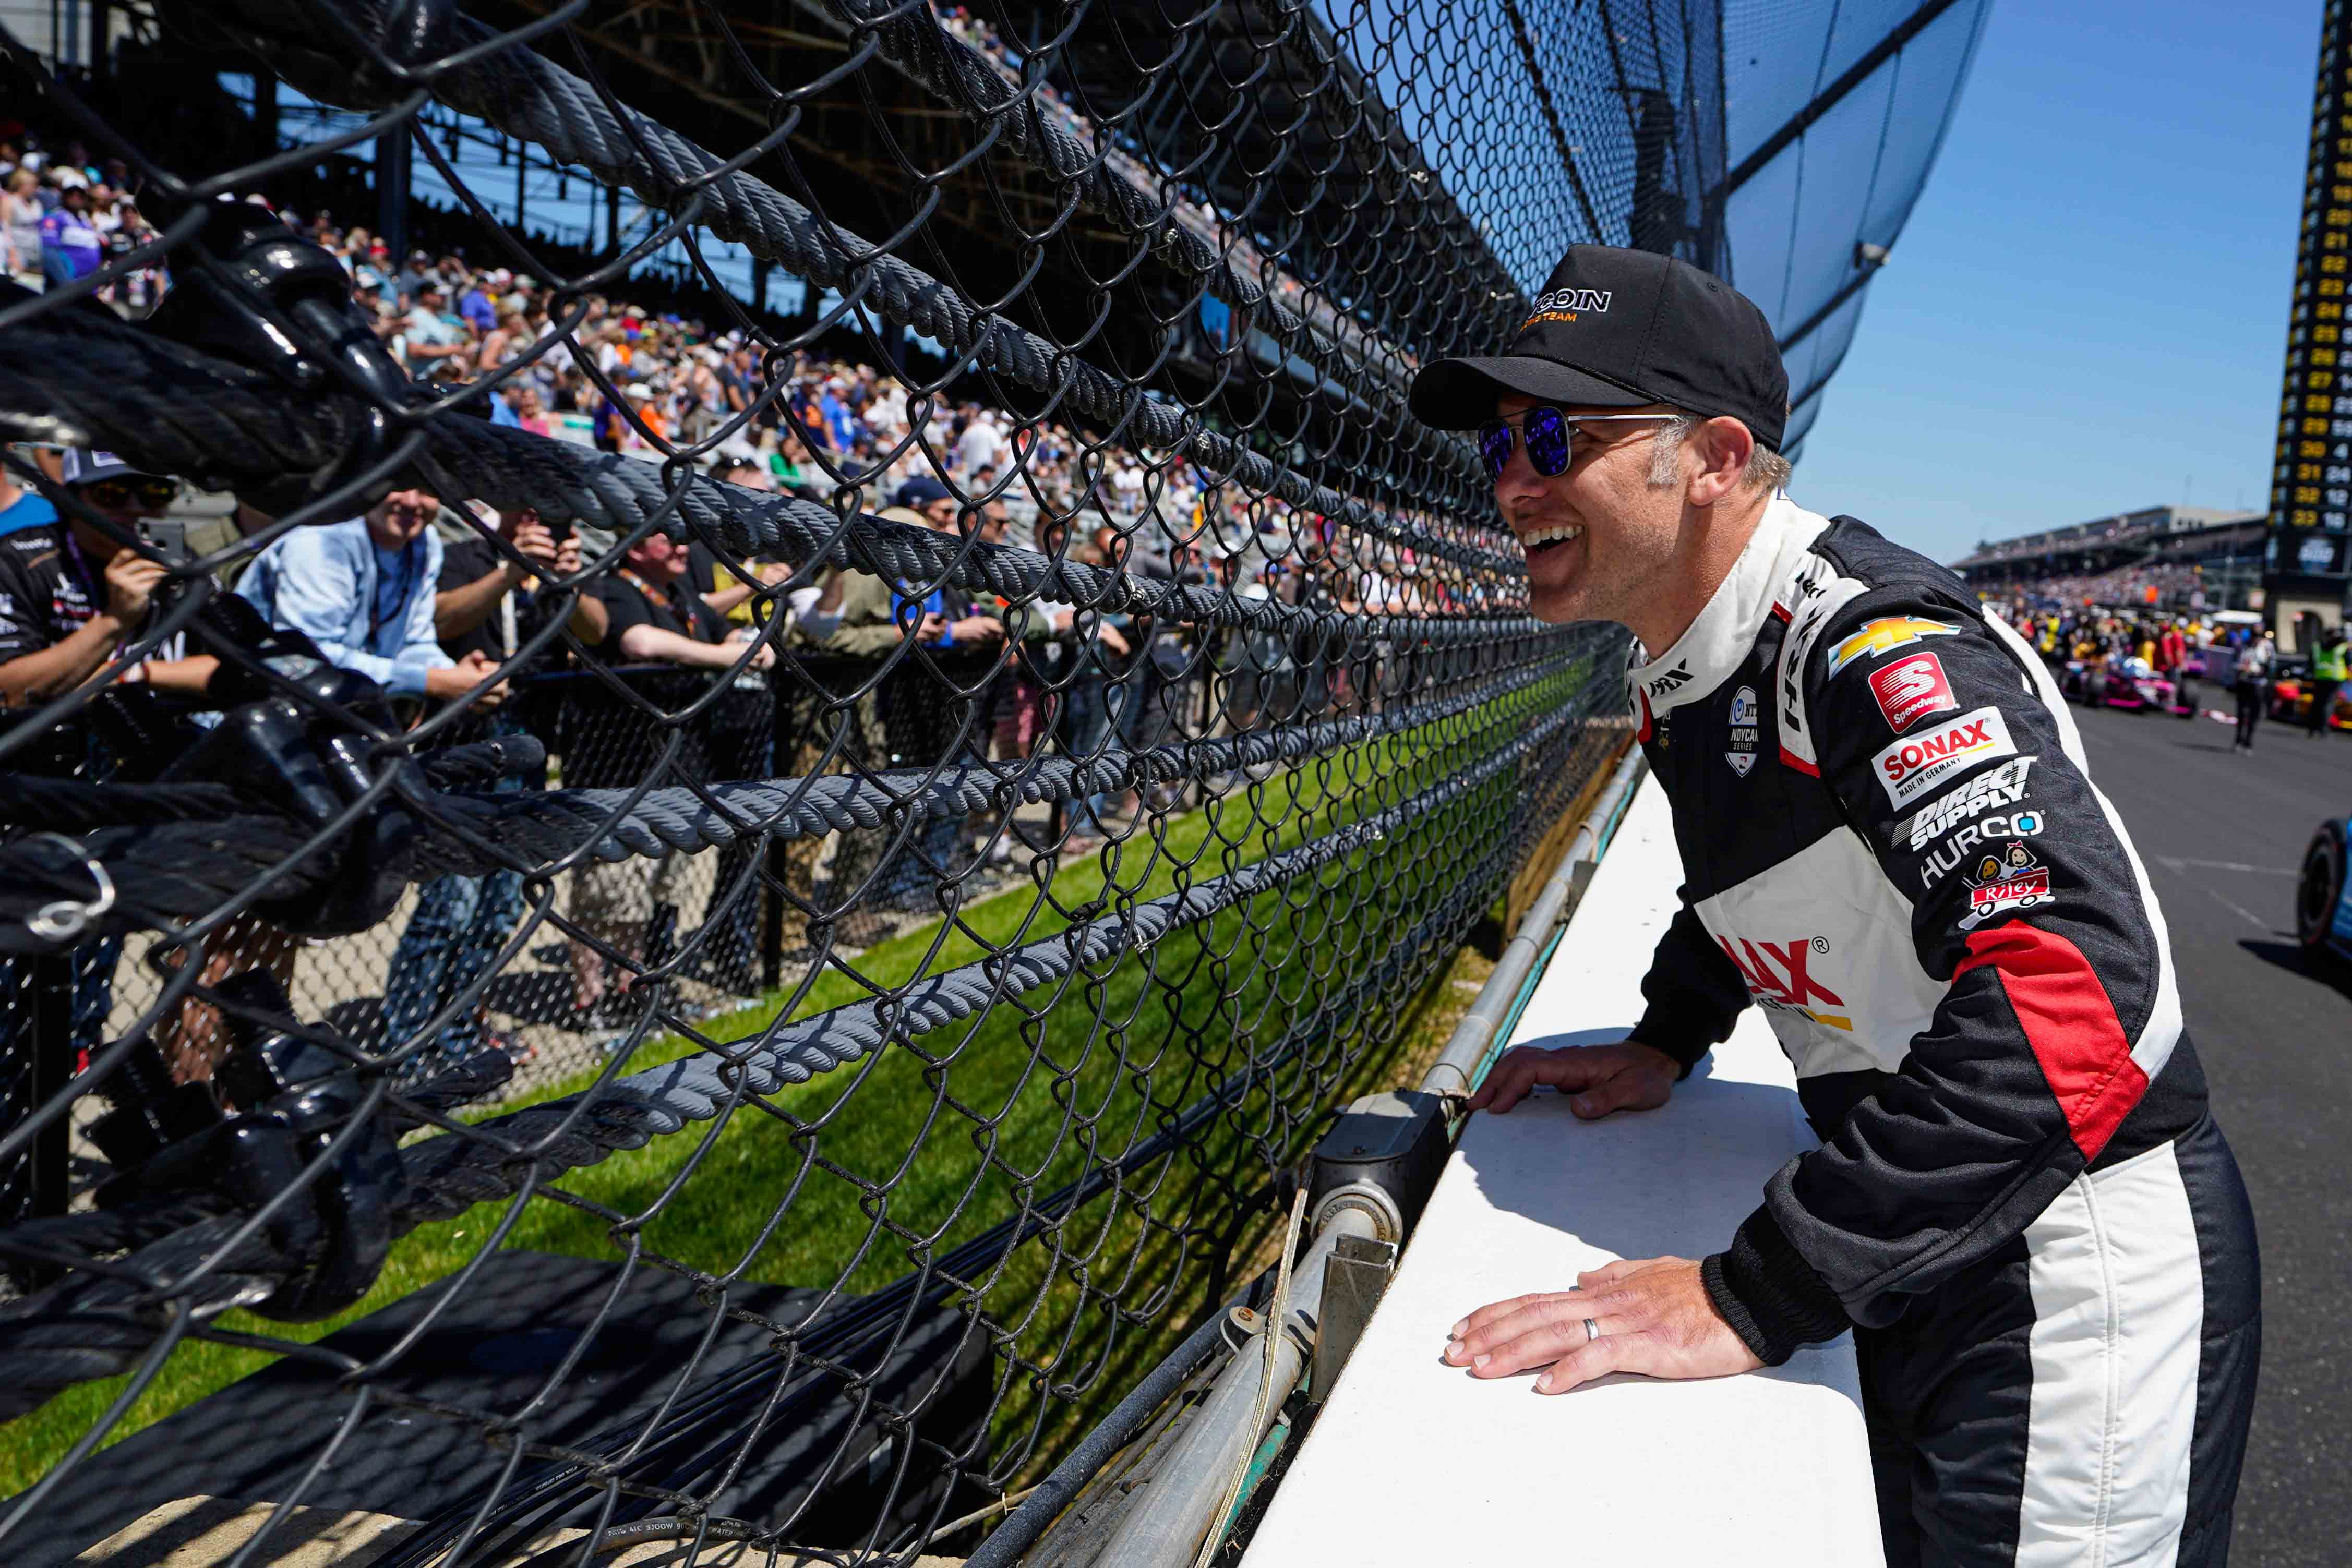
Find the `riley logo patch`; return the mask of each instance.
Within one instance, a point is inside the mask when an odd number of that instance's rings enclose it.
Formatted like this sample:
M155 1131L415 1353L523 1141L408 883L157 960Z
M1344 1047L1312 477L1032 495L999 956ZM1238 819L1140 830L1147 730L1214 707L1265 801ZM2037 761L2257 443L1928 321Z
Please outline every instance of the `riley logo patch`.
M1932 713L1956 711L1958 706L1937 655L1929 652L1904 657L1872 673L1868 679L1879 709L1897 734Z
M1728 745L1725 758L1737 776L1746 778L1755 765L1759 747L1759 719L1757 694L1752 687L1742 685L1735 694L1730 706Z
M2017 754L2000 711L1987 706L1891 744L1873 758L1873 770L1895 810L1906 810L1939 784L1982 763Z
M1967 932L2003 910L2027 908L2047 901L2051 897L2049 872L2021 841L2011 841L1999 855L1986 855L1977 866L1975 875L1969 877L1970 913L1958 923L1959 929Z
M1842 998L1809 975L1810 956L1828 950L1824 937L1799 937L1784 943L1739 939L1736 947L1731 938L1717 936L1718 944L1738 970L1756 1002L1768 1009L1788 1010L1827 1027L1851 1031L1851 1017L1817 1011L1811 1004L1816 1001L1842 1009L1845 1005Z
M1960 628L1944 622L1913 617L1891 617L1874 620L1839 642L1832 651L1826 674L1832 678L1856 659L1885 654L1930 637L1957 635Z

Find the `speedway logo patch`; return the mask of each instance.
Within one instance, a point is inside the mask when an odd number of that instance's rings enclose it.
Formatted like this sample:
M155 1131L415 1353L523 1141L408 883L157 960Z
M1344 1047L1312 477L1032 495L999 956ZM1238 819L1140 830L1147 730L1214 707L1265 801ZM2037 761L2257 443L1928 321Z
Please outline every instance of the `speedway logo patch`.
M1958 929L1968 932L2002 910L2029 908L2051 898L2049 871L2021 841L2013 841L1998 855L1986 855L1969 879L1970 913L1958 923Z
M1872 769L1895 809L1905 810L1939 784L1982 763L2017 754L2000 709L1987 706L1890 745L1874 757Z
M1922 809L1908 827L1908 847L1915 852L1971 818L1994 808L2014 806L2026 798L2028 774L2037 757L2026 754L1971 779Z
M1895 733L1900 733L1920 719L1937 712L1957 711L1958 705L1936 653L1924 653L1906 657L1871 673L1869 683L1880 711Z
M1885 654L1917 643L1927 637L1958 635L1959 628L1948 622L1917 617L1900 616L1874 619L1841 641L1832 650L1826 674L1833 678L1842 669L1857 659Z

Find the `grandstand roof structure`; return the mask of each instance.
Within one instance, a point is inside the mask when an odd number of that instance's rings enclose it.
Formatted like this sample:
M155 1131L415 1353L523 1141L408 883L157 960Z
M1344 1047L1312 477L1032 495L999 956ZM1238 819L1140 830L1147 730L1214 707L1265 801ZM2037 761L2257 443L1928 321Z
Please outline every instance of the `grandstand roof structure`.
M818 208L847 232L878 237L913 223L906 171L922 169L923 232L933 267L974 298L1015 298L1046 332L1094 331L1121 363L1151 364L1195 389L1215 377L1214 347L1193 333L1185 244L1163 246L1139 268L1098 200L1040 255L1020 231L1045 228L1074 194L1041 156L1016 156L1009 135L976 156L971 127L990 118L975 68L1085 147L1108 141L1115 171L1151 200L1176 203L1176 223L1341 341L1349 363L1395 366L1500 345L1567 245L1591 240L1673 252L1726 276L1763 308L1780 333L1792 389L1788 449L1797 456L1936 157L1977 47L1990 0L1725 0L1664 16L1645 1L1486 0L1448 8L1290 6L1254 0L1183 6L1064 5L1029 0L942 7L935 44L881 49L877 70L842 68L896 10L882 0L741 0L720 37L686 0L595 0L572 27L629 101L711 148L736 148L790 112L790 144ZM1285 364L1303 394L1333 374L1251 325L1243 337L1254 357ZM465 10L504 27L548 15L552 0L471 0ZM1415 230L1415 263L1400 268L1395 243L1366 244L1373 225ZM1172 58L1187 93L1136 95L1139 68L1156 77ZM894 145L877 144L874 108L894 126ZM1091 322L1108 277L1119 305ZM1071 287L1022 288L1032 271Z

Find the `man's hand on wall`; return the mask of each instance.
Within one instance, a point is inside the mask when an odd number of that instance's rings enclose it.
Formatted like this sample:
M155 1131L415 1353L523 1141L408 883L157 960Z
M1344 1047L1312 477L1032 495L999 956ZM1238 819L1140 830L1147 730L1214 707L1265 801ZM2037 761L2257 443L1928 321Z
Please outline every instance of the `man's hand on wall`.
M1682 1071L1679 1062L1654 1048L1632 1040L1614 1045L1553 1048L1517 1047L1503 1055L1468 1102L1468 1109L1507 1113L1538 1085L1549 1085L1570 1095L1570 1111L1580 1119L1594 1120L1620 1110L1653 1110L1664 1104Z
M1538 1367L1549 1368L1534 1383L1538 1393L1559 1394L1610 1373L1622 1372L1676 1380L1727 1375L1757 1368L1763 1364L1716 1310L1702 1280L1700 1263L1676 1257L1619 1261L1580 1274L1573 1291L1525 1295L1482 1307L1454 1326L1444 1359L1482 1379L1500 1378Z

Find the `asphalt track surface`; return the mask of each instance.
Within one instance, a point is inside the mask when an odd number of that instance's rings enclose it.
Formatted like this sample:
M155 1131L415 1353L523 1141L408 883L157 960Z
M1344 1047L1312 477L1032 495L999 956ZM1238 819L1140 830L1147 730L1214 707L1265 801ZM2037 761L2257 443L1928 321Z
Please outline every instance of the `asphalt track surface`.
M2209 1078L2215 1113L2236 1153L2252 1197L2263 1259L2264 1329L2258 1400L2237 1514L2233 1562L2258 1565L2344 1565L2352 1556L2352 962L2306 962L2294 943L2293 901L2304 850L2322 818L2352 813L2352 734L2307 737L2301 729L2263 723L2251 756L2232 755L2232 728L2218 722L2077 709L2092 776L2126 820L2168 918L2186 1019ZM2208 703L2228 699L2207 686Z

